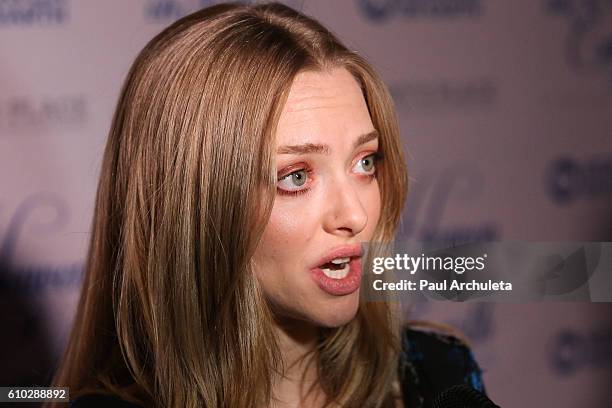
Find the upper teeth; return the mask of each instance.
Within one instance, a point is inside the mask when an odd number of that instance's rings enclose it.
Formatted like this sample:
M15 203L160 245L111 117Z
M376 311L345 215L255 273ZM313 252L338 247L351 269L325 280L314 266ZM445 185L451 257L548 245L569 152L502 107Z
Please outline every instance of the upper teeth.
M345 278L348 274L350 269L349 266L350 258L338 258L331 261L331 263L339 265L343 264L342 269L335 270L326 268L322 268L323 273L328 277L334 279L341 279Z

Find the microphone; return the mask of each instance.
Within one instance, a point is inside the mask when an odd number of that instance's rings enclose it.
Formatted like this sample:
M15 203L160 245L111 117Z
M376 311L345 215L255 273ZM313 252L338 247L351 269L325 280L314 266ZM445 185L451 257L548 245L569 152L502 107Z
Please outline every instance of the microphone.
M447 389L438 395L432 402L432 408L501 408L491 401L487 396L467 385L456 385Z

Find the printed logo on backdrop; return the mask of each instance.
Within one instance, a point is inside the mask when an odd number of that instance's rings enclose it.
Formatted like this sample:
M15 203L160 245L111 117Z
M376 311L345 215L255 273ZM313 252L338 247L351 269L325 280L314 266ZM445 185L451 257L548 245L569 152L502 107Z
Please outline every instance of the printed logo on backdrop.
M66 22L70 15L70 10L68 0L0 0L0 26L22 25L35 25L58 24Z
M550 365L553 371L560 376L570 376L578 373L584 370L605 369L612 369L612 326L607 326L581 331L573 329L564 329L558 332L553 339L549 357Z
M209 0L148 0L145 4L145 16L152 20L171 21L180 18L201 8L207 7L221 2L223 1Z
M0 129L19 132L36 131L52 129L62 129L81 125L87 122L89 114L88 101L83 93L74 95L34 96L14 95L0 98Z
M549 165L545 179L547 189L552 200L558 204L565 205L583 199L589 199L612 198L612 156L608 155L597 155L582 160L572 157L562 157L554 159Z
M28 260L31 256L27 252L27 235L34 236L38 239L55 239L61 232L70 219L70 209L66 202L54 194L39 193L28 197L22 201L10 218L0 242L0 293L4 295L35 292L37 293L52 289L56 290L62 288L76 289L81 281L82 269L81 263L55 265L43 264L36 264ZM24 259L17 259L18 246L19 253Z
M612 75L612 1L606 0L547 0L545 4L547 13L554 16L564 17L567 22L567 34L565 42L565 50L567 62L572 69L580 74L601 73Z
M463 78L443 78L407 80L390 84L390 91L398 109L404 109L413 114L425 113L458 112L472 110L483 110L492 108L496 105L499 98L499 87L497 79L486 77L467 77Z
M151 21L166 23L177 19L194 12L202 8L208 7L217 4L229 2L227 0L148 0L145 4L144 13L146 18ZM296 9L301 10L304 0L286 0L280 2ZM247 1L244 3L253 3L258 2L255 0Z
M454 18L477 17L483 14L484 7L481 0L356 0L357 7L368 20L375 22L383 22L397 16L409 18L444 19Z
M482 208L481 198L486 186L484 173L474 164L466 162L449 166L442 170L439 174L419 176L411 185L411 190L398 235L398 239L406 240L431 241L450 244L455 243L489 241L494 241L501 237L501 229L498 221L489 219L465 221L448 219L447 211L451 208Z

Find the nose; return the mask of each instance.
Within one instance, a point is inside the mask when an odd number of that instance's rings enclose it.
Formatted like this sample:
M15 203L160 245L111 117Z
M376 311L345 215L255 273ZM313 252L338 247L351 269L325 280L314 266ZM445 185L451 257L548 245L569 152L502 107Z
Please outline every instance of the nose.
M331 234L350 237L356 236L366 227L368 220L368 215L358 192L357 186L345 180L342 182L338 182L334 184L334 188L330 191L325 219L324 220L324 229Z

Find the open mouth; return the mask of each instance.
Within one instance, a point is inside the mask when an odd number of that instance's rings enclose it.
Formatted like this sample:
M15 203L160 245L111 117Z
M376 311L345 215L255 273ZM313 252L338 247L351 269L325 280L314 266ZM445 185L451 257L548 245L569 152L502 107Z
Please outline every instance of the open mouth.
M331 260L331 261L320 266L320 268L323 272L324 275L332 279L341 279L345 278L348 274L350 270L349 264L352 258L349 257L342 258L338 258Z
M321 290L331 295L339 296L351 294L359 289L361 278L361 257L362 253L360 245L354 244L335 248L326 256L319 260L319 264L311 269L311 274L314 280Z

